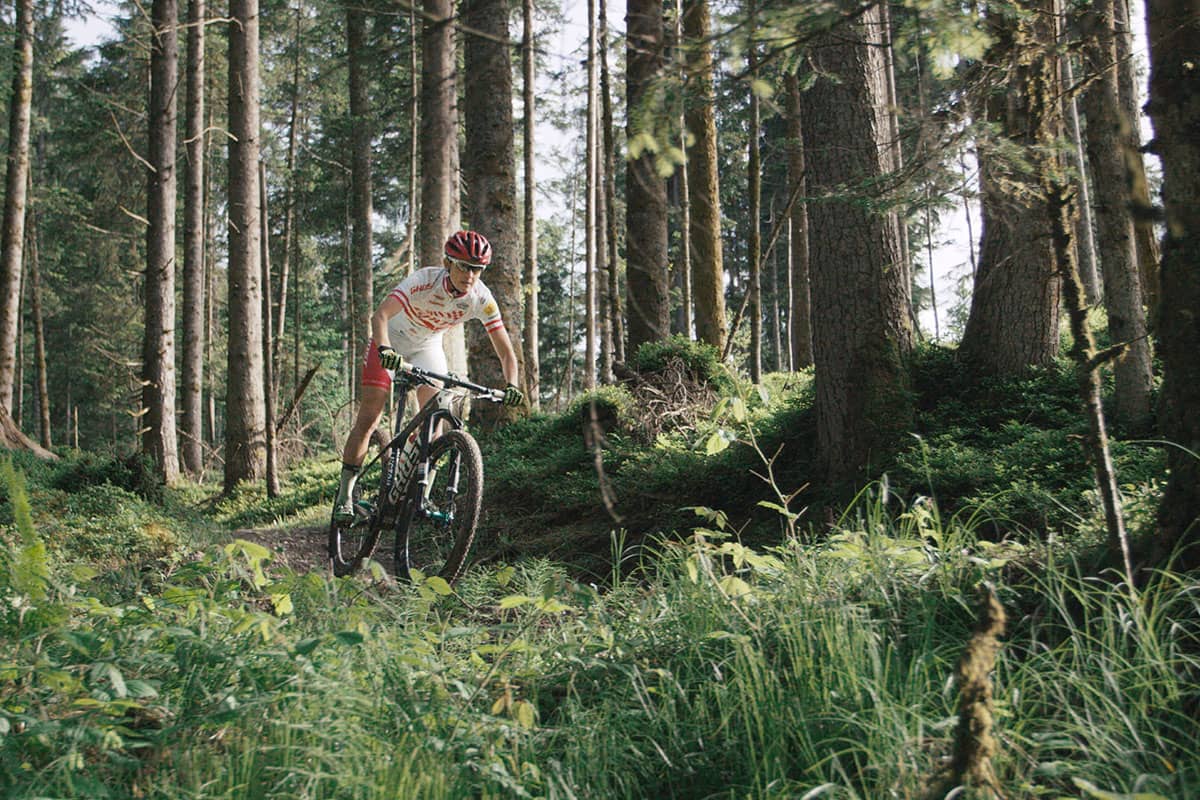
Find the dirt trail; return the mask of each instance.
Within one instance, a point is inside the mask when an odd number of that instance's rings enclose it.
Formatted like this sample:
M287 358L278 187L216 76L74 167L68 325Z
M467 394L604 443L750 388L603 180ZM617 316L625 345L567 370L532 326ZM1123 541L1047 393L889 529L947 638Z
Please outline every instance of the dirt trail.
M297 573L328 569L328 525L315 526L289 527L257 529L238 529L230 532L230 539L242 539L259 544L273 552L274 556L272 563L279 566L286 567Z

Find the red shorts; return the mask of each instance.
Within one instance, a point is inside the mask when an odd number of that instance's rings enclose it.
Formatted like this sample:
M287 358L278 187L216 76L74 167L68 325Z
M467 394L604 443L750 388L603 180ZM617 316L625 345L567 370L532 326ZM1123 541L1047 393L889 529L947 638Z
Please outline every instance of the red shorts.
M364 359L361 380L362 385L380 388L385 390L390 389L392 382L392 372L383 368L380 359L378 350L372 338L367 344Z

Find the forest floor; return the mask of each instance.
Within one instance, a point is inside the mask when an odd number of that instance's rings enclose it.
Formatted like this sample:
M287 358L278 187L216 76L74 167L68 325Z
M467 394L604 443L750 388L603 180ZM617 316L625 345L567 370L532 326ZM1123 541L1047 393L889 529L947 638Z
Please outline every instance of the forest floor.
M298 574L328 570L328 525L307 525L291 527L241 528L230 532L230 540L241 539L255 543L267 548L274 554L273 565L284 567Z

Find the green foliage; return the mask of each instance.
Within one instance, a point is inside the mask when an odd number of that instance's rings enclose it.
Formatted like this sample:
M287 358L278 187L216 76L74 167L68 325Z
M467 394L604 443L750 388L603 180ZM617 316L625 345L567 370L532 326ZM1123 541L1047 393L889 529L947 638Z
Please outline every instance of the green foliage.
M68 492L77 491L86 487L108 484L138 495L152 503L161 504L165 498L165 488L151 458L144 453L136 453L123 457L107 457L83 453L64 459L50 482L50 487Z
M215 499L213 519L221 525L231 527L246 527L264 524L277 524L285 522L310 521L316 517L326 522L336 492L340 462L336 460L324 459L300 462L290 469L278 497L267 498L265 487L262 483L241 483L228 495Z
M721 357L718 349L708 344L690 339L680 334L676 334L664 340L644 343L640 346L631 363L638 372L646 373L659 372L667 368L668 363L675 359L681 360L686 369L687 376L697 383L708 384L722 390L731 389L731 381L728 371L721 362Z
M0 633L8 630L32 611L35 617L45 611L40 606L47 600L47 586L50 575L46 549L34 528L29 501L22 474L14 468L11 460L7 457L0 460L0 482L6 491L18 536L11 545L6 536L0 537Z

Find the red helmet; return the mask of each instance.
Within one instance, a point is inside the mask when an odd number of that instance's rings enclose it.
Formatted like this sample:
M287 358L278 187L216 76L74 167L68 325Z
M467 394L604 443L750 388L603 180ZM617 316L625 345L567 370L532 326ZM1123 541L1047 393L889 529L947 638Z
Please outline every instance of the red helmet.
M485 236L473 231L457 231L446 241L444 251L446 256L455 261L476 266L486 266L490 263L492 255L492 248Z

